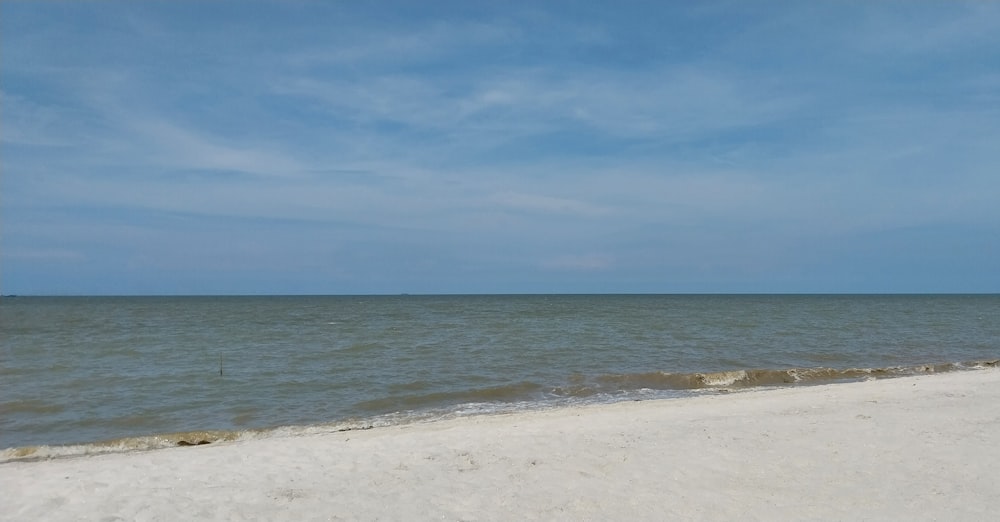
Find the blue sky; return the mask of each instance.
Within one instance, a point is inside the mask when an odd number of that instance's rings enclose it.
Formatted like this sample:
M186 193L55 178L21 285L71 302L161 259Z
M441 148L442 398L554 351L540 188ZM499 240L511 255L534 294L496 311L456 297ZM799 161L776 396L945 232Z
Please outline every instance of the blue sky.
M6 294L257 294L649 292L1000 292L1000 30L1000 2L511 2L110 2L3 2L0 11L0 288Z

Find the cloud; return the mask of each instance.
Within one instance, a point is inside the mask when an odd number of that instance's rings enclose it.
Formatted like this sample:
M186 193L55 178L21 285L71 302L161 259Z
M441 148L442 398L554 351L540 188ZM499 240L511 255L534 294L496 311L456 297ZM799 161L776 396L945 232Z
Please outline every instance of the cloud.
M294 68L309 70L334 67L359 67L374 69L441 61L468 52L470 48L477 48L508 45L524 36L517 26L498 21L489 22L471 21L447 21L439 20L424 26L400 28L395 27L388 31L383 28L363 27L349 28L334 36L334 41L326 45L294 50L285 57L285 61Z
M436 132L446 138L434 145L476 152L518 139L561 132L595 133L597 137L643 139L657 142L699 139L706 134L770 124L788 116L800 102L793 95L782 95L756 78L738 78L717 72L684 67L632 73L584 70L555 74L541 68L512 67L473 76L377 75L363 82L342 78L295 77L278 80L272 87L277 94L315 100L333 117L361 126L361 132L373 132L381 121L400 125L398 132L389 132L388 138L415 133Z
M271 177L297 177L308 167L285 153L269 149L265 143L226 143L226 139L184 128L165 120L157 118L145 118L133 113L122 117L123 131L134 138L132 154L141 153L146 154L146 162L150 167L157 168L232 171Z
M860 6L831 3L760 7L665 4L652 9L600 5L571 11L550 5L379 7L345 4L290 7L261 2L249 10L222 4L213 15L195 16L170 4L72 4L16 4L4 6L2 120L4 260L41 253L80 252L95 266L116 266L117 259L132 259L141 283L175 267L180 275L202 262L237 271L242 265L278 275L336 265L337 278L392 283L394 277L459 288L484 275L528 289L536 272L581 271L604 278L601 288L640 281L716 281L720 286L780 275L826 240L850 249L851 239L906 229L990 230L997 227L998 76L986 50L997 48L998 9L988 4Z
M557 214L566 214L593 217L604 215L609 213L611 209L576 200L540 195L511 192L495 194L489 200L504 207L515 209Z

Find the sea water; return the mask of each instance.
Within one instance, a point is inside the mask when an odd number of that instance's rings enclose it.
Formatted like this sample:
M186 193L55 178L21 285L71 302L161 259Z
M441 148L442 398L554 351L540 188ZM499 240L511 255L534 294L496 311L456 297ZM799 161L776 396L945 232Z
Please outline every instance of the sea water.
M401 296L183 297L0 297L0 449L0 460L199 443L300 432L359 428L459 415L482 414L585 403L669 397L763 386L800 385L989 366L1000 357L1000 295L553 295Z

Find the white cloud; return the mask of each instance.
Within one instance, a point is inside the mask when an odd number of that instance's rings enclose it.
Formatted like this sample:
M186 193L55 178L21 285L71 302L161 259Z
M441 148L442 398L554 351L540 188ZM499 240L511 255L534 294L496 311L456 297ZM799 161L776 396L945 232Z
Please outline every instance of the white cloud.
M156 117L148 118L135 113L118 115L121 124L128 131L134 142L127 146L134 149L126 152L131 160L140 154L145 155L144 161L149 167L162 168L233 171L271 177L299 177L308 167L283 152L272 150L264 143L249 143L245 141L230 143L219 137L185 128Z
M492 131L503 132L513 137L563 130L592 130L615 136L662 139L690 139L714 132L770 123L790 114L801 102L793 96L776 93L775 88L758 78L742 78L716 72L685 67L636 73L572 70L560 75L540 68L518 68L514 67L470 76L377 75L364 81L312 76L277 80L272 87L277 94L301 96L319 101L332 113L362 123L384 120L402 123L414 129L447 133L449 144L466 144Z
M516 209L556 214L566 214L593 217L606 215L610 212L608 208L577 200L540 195L514 192L503 192L491 196L490 201L505 207Z
M715 8L666 28L639 25L641 35L629 33L640 12L601 20L589 14L503 10L484 16L460 12L418 20L373 18L365 9L344 4L345 18L257 20L248 14L203 35L201 25L157 7L136 8L110 26L122 33L96 34L74 19L17 37L3 35L6 53L0 136L4 148L4 217L9 231L39 240L18 256L67 254L63 237L79 237L89 256L111 241L106 223L128 224L114 239L144 253L142 264L174 259L157 253L158 240L226 254L231 243L217 241L226 229L269 220L274 229L265 243L247 231L232 263L251 257L281 262L298 252L320 263L347 240L371 250L367 258L390 259L414 242L448 254L434 260L442 266L455 262L452 252L466 252L478 262L609 273L645 254L651 274L668 262L677 273L712 256L747 264L737 253L760 248L763 267L781 250L825 237L932 223L997 223L998 77L982 54L995 47L995 8L963 5L937 25L926 13L950 8L918 6L916 18L880 7L807 6L740 13ZM47 217L52 227L44 239L23 222L25 209ZM69 145L58 154L28 154L22 145ZM690 247L672 262L662 253L677 244ZM80 11L104 17L102 4L86 4ZM174 220L211 226L170 229ZM300 246L317 240L324 248Z
M501 22L452 22L438 21L429 25L412 28L397 28L387 31L381 28L364 27L344 28L334 36L331 45L296 50L286 56L285 62L295 68L350 67L377 68L392 64L411 64L442 59L453 53L465 52L474 47L506 44L520 37L520 30L515 26Z

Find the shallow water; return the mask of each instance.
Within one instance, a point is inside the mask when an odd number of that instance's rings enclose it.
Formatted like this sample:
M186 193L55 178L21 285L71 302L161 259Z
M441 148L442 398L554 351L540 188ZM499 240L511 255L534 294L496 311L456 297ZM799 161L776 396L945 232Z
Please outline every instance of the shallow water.
M281 426L359 426L417 418L530 408L560 404L674 396L706 389L821 382L965 368L1000 358L1000 295L892 295L888 296L804 295L534 295L522 296L167 297L19 297L0 300L0 448L93 442L174 433L201 433L157 438L173 443L184 438L228 438Z

